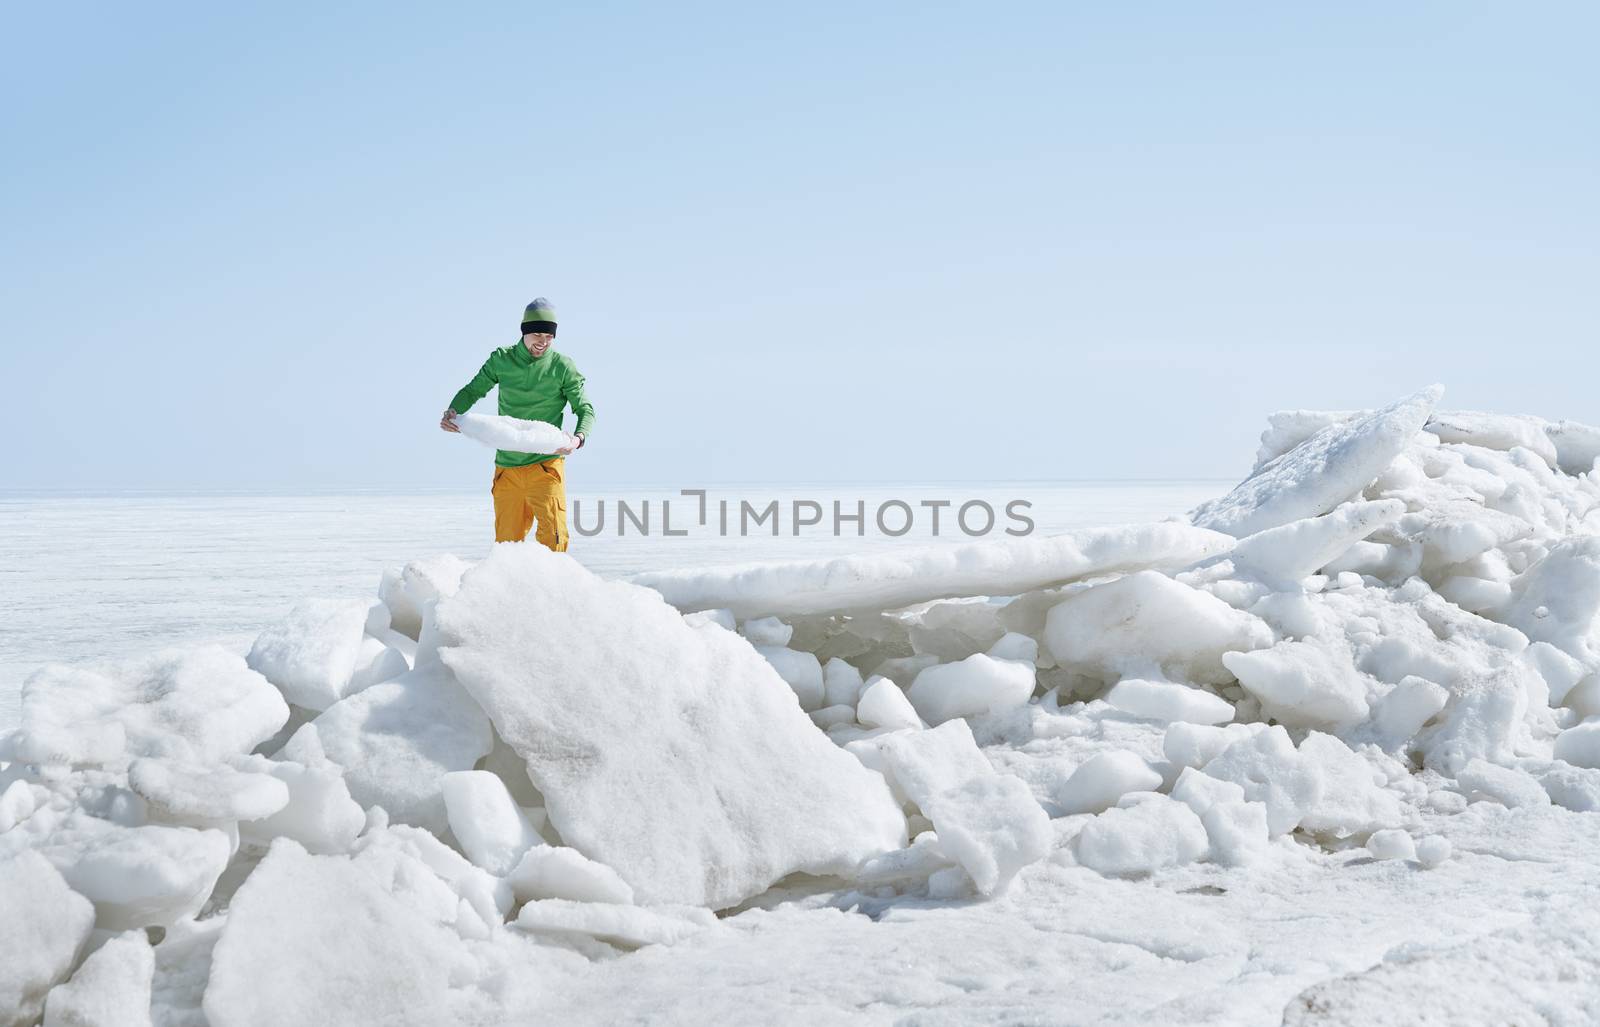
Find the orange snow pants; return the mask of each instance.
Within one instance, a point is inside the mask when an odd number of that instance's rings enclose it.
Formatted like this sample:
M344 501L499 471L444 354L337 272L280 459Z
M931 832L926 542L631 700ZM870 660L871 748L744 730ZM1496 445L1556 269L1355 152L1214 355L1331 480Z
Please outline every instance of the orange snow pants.
M536 541L555 552L566 552L569 543L564 482L564 458L556 457L549 460L518 467L495 467L492 487L496 542L520 542L525 540L531 527L537 522Z

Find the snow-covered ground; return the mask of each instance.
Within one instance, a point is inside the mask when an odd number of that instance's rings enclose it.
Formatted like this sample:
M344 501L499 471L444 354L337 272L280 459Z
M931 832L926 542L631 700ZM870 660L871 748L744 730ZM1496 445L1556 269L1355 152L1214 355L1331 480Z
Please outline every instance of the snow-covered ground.
M847 555L810 548L786 564L653 565L620 579L530 544L410 561L383 572L375 600L315 597L267 619L245 655L196 645L103 667L51 667L27 683L17 727L0 748L0 1021L239 1025L294 1023L821 1023L1591 1024L1600 1021L1600 932L1591 903L1600 879L1600 429L1528 417L1440 411L1437 386L1375 411L1274 414L1251 476L1175 520Z

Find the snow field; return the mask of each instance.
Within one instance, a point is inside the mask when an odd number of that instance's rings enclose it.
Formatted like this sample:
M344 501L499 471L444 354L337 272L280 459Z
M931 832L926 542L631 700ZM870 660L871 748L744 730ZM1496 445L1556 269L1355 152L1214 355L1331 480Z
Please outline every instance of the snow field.
M436 556L383 574L377 601L309 599L262 632L246 660L206 647L105 667L47 667L26 685L20 727L0 742L0 1011L15 1021L244 1024L496 1022L517 1016L546 982L572 981L639 948L712 949L778 915L914 903L1005 907L1010 893L1105 882L1144 896L1171 876L1209 867L1233 883L1356 854L1392 873L1445 874L1453 864L1452 821L1481 826L1490 817L1583 817L1600 807L1600 431L1570 422L1436 411L1437 387L1375 412L1275 414L1250 478L1183 521L830 560L600 579L569 558L532 545L502 546L478 565Z

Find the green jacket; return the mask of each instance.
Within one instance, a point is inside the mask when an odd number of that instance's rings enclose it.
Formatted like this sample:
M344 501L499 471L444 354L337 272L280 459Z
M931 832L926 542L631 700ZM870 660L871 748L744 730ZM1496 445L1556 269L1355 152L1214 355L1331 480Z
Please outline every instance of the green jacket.
M513 345L492 351L477 375L450 400L449 408L462 414L498 384L499 414L523 419L542 421L561 428L565 406L570 405L578 419L573 433L584 435L587 442L594 415L593 407L584 395L585 380L569 357L550 348L540 358L534 359L519 340ZM497 450L495 464L504 467L523 466L552 459L553 455L539 455Z

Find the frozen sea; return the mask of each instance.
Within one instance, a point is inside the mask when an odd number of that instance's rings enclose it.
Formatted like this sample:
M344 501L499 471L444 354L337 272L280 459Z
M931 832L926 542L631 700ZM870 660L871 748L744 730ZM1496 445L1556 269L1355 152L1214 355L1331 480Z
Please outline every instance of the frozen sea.
M218 642L244 652L258 630L306 597L373 596L383 568L444 551L476 559L492 545L490 498L485 491L327 494L62 493L0 492L0 727L15 723L23 680L44 663L116 660L175 645ZM831 556L895 547L972 542L954 523L956 507L976 499L990 504L998 518L987 538L1005 538L1007 502L1025 500L1035 536L1097 524L1153 521L1178 514L1231 486L1226 481L1151 481L1143 482L998 482L947 484L706 484L707 526L697 524L699 501L674 488L611 486L569 493L569 507L592 529L601 499L606 501L605 531L593 537L574 537L570 554L608 578L664 568ZM781 532L774 538L769 521L742 538L736 525L741 501L757 509L778 500ZM887 537L872 523L876 510L897 499L914 512L909 532ZM832 502L848 513L865 503L866 535L832 535ZM796 499L820 503L824 522L793 535L790 514ZM638 515L649 501L648 535L639 534L633 522L618 536L616 506L620 499ZM671 502L671 527L689 534L663 536L662 502ZM728 536L717 530L720 500L731 510ZM937 537L933 536L930 503L944 500ZM903 514L886 509L885 524L898 531ZM967 525L981 528L982 509L973 507Z

